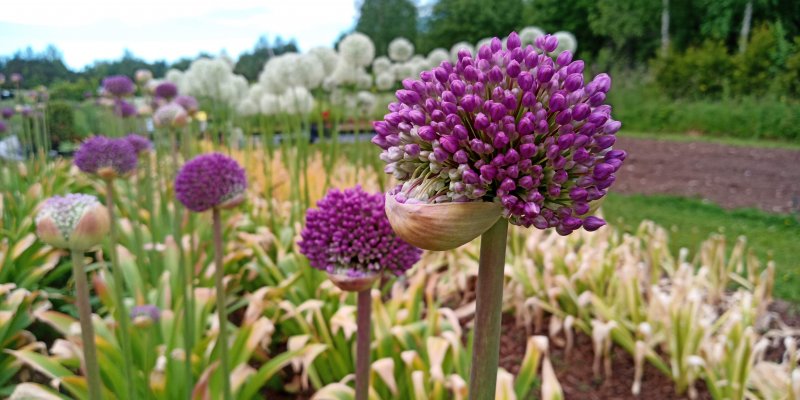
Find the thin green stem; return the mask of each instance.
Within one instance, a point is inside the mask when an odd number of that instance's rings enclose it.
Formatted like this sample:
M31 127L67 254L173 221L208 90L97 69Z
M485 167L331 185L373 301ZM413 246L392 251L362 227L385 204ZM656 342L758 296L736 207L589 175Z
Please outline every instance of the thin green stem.
M112 273L115 285L116 307L116 316L120 333L120 343L123 355L124 364L123 368L125 379L125 386L129 399L136 399L134 387L132 368L132 355L130 346L129 314L124 303L124 280L122 271L119 262L117 250L117 229L114 208L114 194L113 179L106 179L106 207L108 208L110 223L110 252L112 269Z
M371 322L371 289L366 289L358 292L357 315L357 338L356 361L356 400L367 400L370 374L370 344Z
M222 376L223 388L223 399L228 400L232 399L229 379L230 377L228 361L227 314L223 281L224 276L223 257L222 234L221 218L219 209L215 207L212 212L213 214L213 226L215 257L215 279L217 310L219 321L219 335L217 343L220 353L220 371Z
M92 322L92 313L90 304L88 284L83 265L83 251L77 250L71 250L73 269L73 273L76 285L76 305L78 309L84 357L84 365L88 383L90 400L100 400L102 387L100 377L96 346L94 338L95 337Z
M491 228L482 235L481 240L479 272L477 283L476 314L474 322L474 337L470 381L469 400L493 400L495 395L496 380L499 356L499 345L501 321L505 257L508 227L508 221L504 218L500 218Z

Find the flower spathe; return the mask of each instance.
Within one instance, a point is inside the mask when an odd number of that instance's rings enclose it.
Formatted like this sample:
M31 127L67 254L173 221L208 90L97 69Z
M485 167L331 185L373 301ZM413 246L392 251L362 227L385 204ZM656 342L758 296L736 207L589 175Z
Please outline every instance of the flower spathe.
M195 157L184 165L179 172L175 180L175 191L177 199L191 211L201 212L214 208L230 208L239 204L244 200L244 196L247 185L247 180L244 169L233 159L218 153L211 153Z
M98 200L95 196L83 194L68 194L64 196L55 196L46 200L35 218L37 232L37 236L44 242L58 248L84 251L100 243L109 232L110 224L108 211Z
M136 150L127 138L110 138L103 136L95 136L85 141L74 155L74 164L82 171L87 173L96 174L105 179L112 179L118 177L126 176L135 170L138 162Z
M306 216L306 224L301 234L302 240L298 243L301 252L309 258L311 266L334 275L355 278L375 275L385 270L397 275L404 273L419 260L422 251L405 242L394 233L385 213L383 194L371 194L363 191L360 186L342 191L333 188L317 204L317 208L309 210Z
M501 203L504 217L514 224L542 229L553 227L563 236L579 228L593 230L602 226L601 219L589 216L592 203L605 195L626 155L624 151L611 149L621 124L611 118L611 106L604 104L611 82L609 75L601 74L586 84L583 77L584 61L573 60L570 51L553 54L559 43L553 35L538 37L535 46L521 47L519 35L512 33L508 38L506 51L497 37L481 48L474 57L468 50L460 49L455 65L445 61L438 67L420 74L421 80L404 79L402 89L396 92L398 101L389 105L390 113L374 124L377 133L372 141L383 149L381 157L387 164L385 169L402 183L396 197L397 202L429 203L485 201Z

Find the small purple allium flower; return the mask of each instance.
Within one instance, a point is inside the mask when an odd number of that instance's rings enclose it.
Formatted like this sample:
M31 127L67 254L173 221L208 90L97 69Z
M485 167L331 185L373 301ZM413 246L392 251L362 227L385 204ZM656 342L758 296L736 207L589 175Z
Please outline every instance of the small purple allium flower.
M128 118L133 117L137 115L137 111L136 106L124 100L119 99L115 103L114 107L114 111L116 115L122 118Z
M178 88L174 83L170 82L161 82L155 89L155 96L169 100L170 100L177 96L178 92Z
M129 133L125 138L135 150L137 154L151 150L153 146L151 141L147 138L143 136L133 133Z
M138 160L136 151L132 144L125 138L110 138L103 136L95 136L84 142L75 154L74 159L74 163L81 171L98 175L105 179L111 179L116 177L125 176L130 173L136 168Z
M15 113L15 112L14 108L10 107L6 107L1 110L0 111L0 115L1 113L3 119L8 119L12 118Z
M154 322L158 322L160 318L160 311L158 307L154 305L150 304L145 304L143 305L139 305L132 308L130 313L131 319L135 321L139 318L148 318Z
M408 244L396 236L387 218L384 207L384 195L366 193L360 186L342 191L334 189L316 204L318 208L309 210L306 216L306 225L301 233L302 239L298 244L302 253L308 257L311 265L316 268L332 274L345 274L352 277L357 277L372 273L379 273L385 269L399 276L410 268L420 259L421 250Z
M133 94L135 90L135 86L133 82L129 77L122 75L116 75L103 78L102 85L106 92L116 97L124 97Z
M23 78L22 74L18 73L12 73L10 76L10 78L11 82L16 83L20 83L23 79Z
M202 212L215 207L228 208L238 205L244 200L244 193L247 186L247 180L245 172L235 160L219 153L212 153L198 156L186 163L179 172L175 180L175 193L179 201L190 210L197 212Z
M198 111L199 107L198 102L194 97L186 95L179 95L175 98L174 102L178 104L183 107L186 112L191 115Z
M33 115L33 110L30 106L26 105L22 106L22 107L20 112L23 117L29 117Z
M380 158L386 162L385 171L395 176L402 184L396 197L398 202L407 201L429 203L481 201L499 202L503 207L503 214L512 224L543 229L553 227L562 236L582 227L588 230L598 229L605 222L589 215L589 203L604 197L626 155L625 151L611 150L621 123L611 118L611 106L604 104L612 81L607 74L600 74L586 84L583 79L584 61L572 59L570 51L552 55L559 42L551 35L541 36L534 46L521 47L518 34L511 33L505 51L500 40L496 38L473 54L462 48L454 65L447 61L432 70L421 72L420 80L406 79L395 95L399 101L389 105L389 114L373 124L377 134L371 140L383 150Z

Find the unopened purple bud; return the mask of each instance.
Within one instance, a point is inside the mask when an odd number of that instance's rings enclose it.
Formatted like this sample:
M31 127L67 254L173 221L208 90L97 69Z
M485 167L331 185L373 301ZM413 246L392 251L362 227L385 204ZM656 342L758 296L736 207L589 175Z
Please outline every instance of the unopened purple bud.
M500 189L506 191L506 192L510 192L516 189L516 185L514 181L510 178L505 178L507 179L504 179L500 186Z
M597 92L595 93L589 97L588 102L591 106L598 106L602 104L605 101L606 97L605 93L601 92Z
M468 156L466 152L462 149L455 151L453 160L460 164L466 164L468 161Z
M560 125L564 126L568 124L572 121L572 113L570 109L563 109L565 110L559 112L556 117L556 122ZM571 126L570 129L571 131Z
M583 224L583 228L588 231L595 231L607 223L602 219L594 216L589 216L584 219Z
M613 158L606 160L605 162L613 166L615 172L618 171L622 164L622 160Z
M556 158L560 153L561 150L559 146L554 144L555 145L551 145L547 148L546 155L547 158L552 160Z
M533 226L534 226L538 229L546 229L550 226L546 218L540 215L536 216L533 220Z
M480 98L475 95L465 95L460 102L461 107L468 113L472 113L476 109L480 103Z
M581 219L574 217L569 216L571 217L564 218L562 221L563 226L569 230L574 230L579 229L582 223Z
M494 66L489 70L488 75L490 81L494 83L498 83L502 81L503 79L503 74L499 67L498 66Z
M410 156L415 157L419 155L420 151L420 146L417 144L411 143L413 144L406 144L404 147L404 151Z
M611 84L611 79L609 75L605 73L601 73L595 77L593 81L597 83L597 90L600 92L606 93L610 90Z
M475 116L474 126L476 130L481 130L486 129L489 125L489 119L485 114L481 113L480 113Z
M596 126L602 126L607 121L608 117L608 116L602 113L592 112L589 116L587 120L588 122L593 124Z
M505 162L507 165L514 164L518 163L520 160L520 156L518 152L516 150L512 148L506 152L504 158L505 158Z
M480 167L480 172L481 178L482 178L487 181L492 181L495 177L497 174L497 168L492 165L484 165Z
M521 72L521 68L519 64L516 60L511 60L507 66L506 67L506 71L508 75L512 78L517 78Z
M607 160L614 159L618 159L623 161L626 157L627 153L625 151L621 150L612 150L607 153L606 152L605 159Z
M579 73L575 73L567 76L564 83L564 89L570 92L572 92L582 87L583 83L583 75Z
M550 81L554 73L554 71L552 67L545 65L543 66L539 66L537 70L537 80L542 83Z
M582 73L584 70L584 62L581 60L576 60L569 64L567 68L567 73L569 74L578 73Z
M470 141L470 148L475 152L479 154L482 154L484 149L484 143L479 139L475 138Z
M548 195L552 197L557 197L559 196L561 192L561 187L556 184L552 184L548 186Z
M493 144L494 148L499 149L504 147L508 145L509 141L509 140L505 133L503 132L498 132L495 136L493 140Z
M417 131L418 134L420 138L426 141L430 142L436 139L437 136L434 130L431 126L426 125L424 126L420 126Z
M438 147L434 149L433 153L434 157L437 162L441 163L447 160L449 157L448 153L440 147Z
M585 189L581 187L575 187L570 190L569 195L570 199L574 201L585 201L587 197L588 193L587 193L586 189Z
M573 160L578 163L582 163L589 160L591 156L590 155L587 150L581 147L576 150L573 154ZM581 136L577 137L580 138Z
M462 96L465 94L466 90L466 86L464 82L460 80L456 80L450 83L450 91L457 96Z
M396 97L403 103L407 105L414 105L419 103L420 99L419 94L414 91L401 89L396 92Z
M563 94L558 93L554 93L550 98L549 103L549 107L551 111L558 111L562 110L566 108L566 99Z
M528 159L534 156L537 152L536 145L532 143L525 143L520 146L520 151L519 153L521 158L526 159Z
M579 177L576 183L579 187L587 188L590 186L594 185L595 181L591 176L585 175L580 177ZM592 200L591 197L587 197L587 200ZM591 195L591 191L588 191L589 195Z
M601 181L596 182L596 187L601 190L606 189L612 185L616 179L614 175L610 175L605 179Z
M611 147L615 143L616 137L613 135L599 135L594 137L595 144L602 150Z
M589 143L591 139L588 136L584 135L577 135L573 144L573 147L577 148L581 148L585 146Z
M607 134L614 134L620 130L621 126L621 122L619 121L610 121L604 125L603 128L603 132Z
M527 71L523 71L517 76L517 80L518 84L522 90L527 91L531 89L533 85L534 80L532 75Z
M566 66L571 63L573 57L572 53L568 50L564 50L566 51L561 52L557 58L556 63L561 66Z
M585 103L580 103L575 105L573 109L572 116L575 121L580 121L586 118L590 114L591 110L590 106Z
M539 61L538 57L538 53L534 51L531 52L525 56L524 62L526 66L530 69L531 69L537 66Z
M596 180L603 180L607 178L614 172L614 168L612 165L605 163L601 163L596 165L594 169L593 176Z
M555 172L554 177L553 175L552 181L555 183L562 184L568 180L568 175L567 171L562 169Z
M449 136L445 136L439 139L441 145L447 152L451 153L455 153L458 149L458 142L456 138L451 135Z
M491 48L487 45L482 45L478 51L478 59L481 60L487 60L491 59L492 53L492 52Z
M558 137L557 142L558 146L561 150L565 150L571 147L575 140L575 135L570 133L571 134L565 134Z
M580 201L573 203L573 209L576 215L583 215L587 214L590 210L590 207L588 203Z
M518 186L519 186L527 190L528 190L532 189L534 184L533 179L531 176L527 175L525 176L524 176L518 180Z
M424 125L426 121L426 117L425 114L420 111L416 110L412 110L408 113L408 117L411 121L413 123L417 125Z
M476 173L471 169L466 169L462 174L462 181L467 184L476 184L480 183L480 180L478 174Z
M520 47L521 45L521 40L519 36L516 32L512 32L508 37L506 41L506 46L508 50L512 50Z
M548 133L549 129L549 126L546 120L542 119L537 122L534 131L537 133L544 134Z
M523 95L521 103L524 107L532 107L537 102L536 97L532 92L528 91L523 94Z
M558 41L556 37L552 35L546 35L545 37L543 50L547 52L553 52L558 46Z

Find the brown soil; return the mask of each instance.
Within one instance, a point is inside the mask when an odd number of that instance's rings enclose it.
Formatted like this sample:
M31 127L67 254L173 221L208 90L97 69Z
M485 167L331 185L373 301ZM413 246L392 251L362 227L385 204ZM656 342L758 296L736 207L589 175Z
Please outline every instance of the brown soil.
M744 147L701 142L681 142L619 137L615 147L629 152L612 190L617 193L634 194L665 194L703 198L727 208L754 207L765 211L786 213L800 210L800 151L794 150Z

